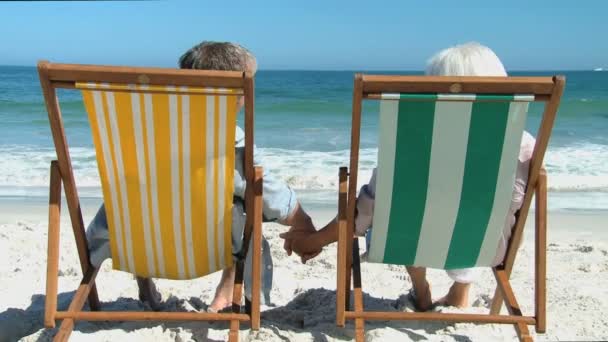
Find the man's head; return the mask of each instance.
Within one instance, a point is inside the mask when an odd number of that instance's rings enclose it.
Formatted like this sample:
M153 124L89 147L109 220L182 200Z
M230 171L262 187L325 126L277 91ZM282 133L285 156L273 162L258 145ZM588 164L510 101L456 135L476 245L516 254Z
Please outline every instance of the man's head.
M180 57L179 62L180 68L185 69L213 70L236 71L247 71L253 74L257 71L257 63L256 59L250 51L238 44L227 42L221 42L203 41L190 49Z
M180 57L179 62L180 68L185 69L213 70L234 71L240 71L249 72L254 75L257 70L257 62L255 57L250 51L238 44L227 42L221 42L203 41L190 49ZM240 97L238 103L238 111L244 106L244 98Z
M490 48L475 42L471 42L460 45L457 45L443 50L434 55L428 62L426 72L427 75L447 76L508 76L502 63L495 53Z

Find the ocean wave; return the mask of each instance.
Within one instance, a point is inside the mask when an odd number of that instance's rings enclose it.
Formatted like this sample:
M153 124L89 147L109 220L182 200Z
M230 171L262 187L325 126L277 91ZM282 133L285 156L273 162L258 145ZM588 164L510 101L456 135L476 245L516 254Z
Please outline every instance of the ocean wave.
M329 191L338 191L338 171L341 166L349 166L350 158L349 150L325 152L292 150L276 148L258 148L256 158L268 173L283 180L296 190ZM545 165L549 175L549 190L555 192L591 192L608 193L608 149L608 145L592 144L580 144L564 147L550 148L545 157ZM0 195L38 193L40 188L48 187L50 161L57 158L53 148L40 148L33 146L13 145L0 147L0 160L4 161L0 173ZM90 147L71 148L71 155L77 186L88 188L88 193L93 195L95 191L100 191L100 183L94 149ZM360 151L359 160L358 187L367 183L376 164L377 148L367 148Z
M273 148L263 149L258 149L258 158L261 163L271 174L284 180L294 189L311 190L338 190L338 178L339 168L343 166L349 167L350 157L350 151L346 150L327 152L305 151L295 151ZM359 161L358 184L365 184L371 176L372 171L375 166L377 155L377 149L361 149L359 157Z
M7 189L9 188L48 187L49 182L50 164L51 160L57 159L55 150L51 148L43 148L32 146L10 145L0 147L0 159L3 163L3 167L0 170L0 187ZM70 153L73 167L78 186L93 187L100 187L100 184L94 149L83 147L70 148Z
M548 175L548 189L552 191L591 191L608 192L608 156L608 145L585 143L580 143L565 147L551 148L547 151L545 158L545 165Z

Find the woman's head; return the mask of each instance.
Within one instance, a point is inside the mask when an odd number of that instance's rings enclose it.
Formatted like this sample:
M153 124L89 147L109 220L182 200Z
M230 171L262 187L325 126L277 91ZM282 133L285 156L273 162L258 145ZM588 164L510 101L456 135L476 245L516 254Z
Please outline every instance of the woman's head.
M475 42L471 42L458 45L442 50L428 60L426 72L427 75L445 76L507 76L504 66L496 54L490 48Z

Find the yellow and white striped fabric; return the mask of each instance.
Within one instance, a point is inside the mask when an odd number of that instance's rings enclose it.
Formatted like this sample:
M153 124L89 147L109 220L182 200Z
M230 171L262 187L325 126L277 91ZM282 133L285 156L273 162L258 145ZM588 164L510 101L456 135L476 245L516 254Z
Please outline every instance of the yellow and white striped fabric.
M77 88L81 89L91 126L105 202L114 269L126 271L140 276L176 279L193 279L232 265L231 220L235 150L234 146L238 91L230 89L83 83L77 83Z

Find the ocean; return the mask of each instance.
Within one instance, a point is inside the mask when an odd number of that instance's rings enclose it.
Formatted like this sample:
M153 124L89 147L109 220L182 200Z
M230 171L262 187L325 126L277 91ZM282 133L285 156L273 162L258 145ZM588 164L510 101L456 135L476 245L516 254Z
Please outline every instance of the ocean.
M270 172L283 179L295 189L305 206L336 206L338 170L339 166L348 166L349 154L353 71L267 71L261 70L256 76L255 139L259 161ZM579 71L516 72L511 75L545 75L564 74L567 80L566 89L545 160L549 178L549 208L555 210L608 210L608 72ZM0 198L43 198L48 196L49 162L56 157L36 69L32 67L0 66ZM61 90L59 97L80 195L89 198L102 198L100 184L88 120L78 91ZM361 183L367 181L376 162L378 129L378 101L368 101L364 103L362 122L359 178ZM540 120L542 104L532 104L526 129L535 136ZM239 124L243 125L242 112L239 117ZM372 72L377 73L405 73L401 72Z

